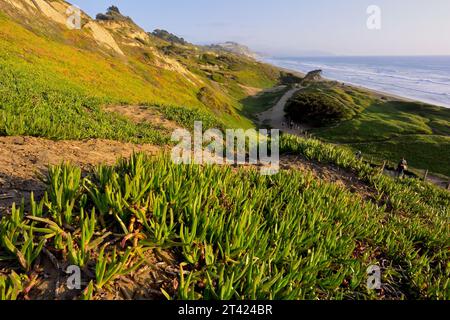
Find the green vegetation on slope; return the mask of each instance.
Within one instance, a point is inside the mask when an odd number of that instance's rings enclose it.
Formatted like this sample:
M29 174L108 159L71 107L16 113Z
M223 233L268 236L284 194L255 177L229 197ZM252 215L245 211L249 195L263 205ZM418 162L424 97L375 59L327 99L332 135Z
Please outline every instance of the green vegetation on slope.
M149 124L141 124L137 125L124 118L100 111L101 100L87 97L78 90L61 84L65 89L51 89L44 85L45 81L36 79L37 72L33 72L33 77L25 70L11 69L1 61L0 66L0 135L24 135L57 139L109 138L114 140L139 141L161 144L167 142L163 132L160 132Z
M285 110L288 116L295 121L301 123L306 122L311 125L318 126L322 126L334 124L342 121L351 119L360 113L372 103L374 99L366 93L356 89L350 89L349 87L332 82L307 82L307 87L300 91L288 101Z
M450 109L413 102L395 101L387 101L375 98L371 93L352 87L338 84L334 82L319 82L313 84L300 92L289 103L287 107L288 114L301 123L308 123L319 126L311 130L315 137L325 141L347 145L355 150L362 150L366 158L373 158L379 161L387 160L396 163L403 157L407 158L411 166L417 169L429 170L435 173L450 176L450 156L449 152L450 130ZM331 119L326 113L330 109Z
M63 262L81 266L90 282L79 298L89 299L110 287L119 276L129 274L146 263L146 252L169 250L180 273L173 285L158 288L170 299L367 299L400 298L449 299L449 193L415 180L394 181L359 161L347 149L312 140L282 136L282 151L300 155L309 160L335 165L351 171L372 189L371 199L363 198L338 185L319 180L309 174L287 170L270 177L259 175L259 171L226 167L177 166L165 157L153 159L138 154L111 167L101 166L85 175L79 169L67 164L50 168L47 194L37 201L31 199L29 208L14 206L11 215L3 216L0 225L0 299L23 298L37 279L31 279L31 270L36 270L38 277L45 277L36 267L45 248ZM168 118L190 128L195 120L203 120L207 126L252 125L240 115L265 109L275 96L264 94L246 104L246 89L272 87L284 76L275 68L226 53L207 53L193 47L185 48L160 41L158 50L175 59L198 77L199 82L185 78L183 74L154 65L155 53L149 48L127 48L128 57L118 58L85 48L92 44L80 33L62 41L30 31L0 14L0 134L41 136L56 139L106 138L136 142L167 143L167 133L147 124L135 124L122 117L103 112L101 105L114 103L155 106ZM372 109L372 98L346 87L323 87L313 84L305 92L314 93L314 99L327 99L340 109L343 119L352 119L333 128L317 129L317 134L335 129L331 139L339 134L339 126L370 117L360 136L369 139L387 123L386 140L372 143L388 143L404 137L403 133L420 135L425 147L429 148L431 134L448 135L448 115L439 108L432 110L418 105L385 103L383 112ZM367 267L371 265L382 265L385 292L368 291L366 285ZM378 152L397 152L396 145ZM72 46L76 43L86 41L85 47ZM405 118L414 112L413 122ZM429 151L438 154L437 146ZM368 142L356 139L350 142Z
M362 150L367 157L374 157L375 159L396 162L403 157L407 158L412 167L450 176L450 150L449 146L450 140L450 109L430 106L412 102L391 101L375 103L352 120L343 122L334 127L313 130L314 135L325 140L349 145L355 150Z
M125 47L126 57L118 57L106 54L97 45L83 30L70 32L61 30L55 25L48 24L48 33L43 37L40 24L25 27L0 13L0 56L2 69L7 73L14 73L14 79L7 75L2 75L3 81L14 81L4 88L9 88L19 82L18 89L23 88L22 83L30 87L38 86L44 95L47 89L53 95L60 94L61 104L71 105L70 98L76 92L82 96L92 100L97 100L101 104L106 101L111 104L134 104L176 106L191 109L199 109L219 118L229 127L251 127L252 123L240 114L241 105L240 100L246 97L245 90L239 85L270 87L279 81L280 71L275 68L227 53L217 56L221 61L221 67L227 71L227 77L220 82L213 80L221 77L221 72L202 70L202 55L197 54L198 48L177 47L182 53L174 56L167 55L167 58L173 58L173 62L166 60L165 64L173 63L173 66L163 67L156 62L157 48L150 43L146 43L141 47ZM5 93L13 96L18 105L30 103L30 96L25 92ZM80 131L85 131L80 121L74 120L73 125ZM3 105L4 113L9 112L14 107ZM158 46L172 46L160 40ZM33 126L41 126L37 117ZM188 69L193 73L189 76L185 75ZM106 136L103 132L92 136ZM70 123L70 110L66 117ZM43 137L56 137L44 133ZM29 133L37 136L42 132ZM12 96L4 98L11 100ZM33 121L32 116L27 121ZM24 99L21 103L18 99Z
M13 69L0 60L0 135L12 136L17 135L23 135L48 138L58 140L66 139L77 140L91 138L101 138L139 143L165 144L169 143L171 133L149 123L133 123L128 119L117 114L102 111L101 105L111 104L111 100L104 98L92 98L85 95L83 91L63 81L51 83L45 74L39 74L22 66ZM205 128L211 127L222 128L224 124L204 110L171 106L154 106L168 119L176 122L180 125L188 128L192 126L195 121L203 121Z
M160 287L167 298L188 299L379 299L387 298L449 299L448 226L450 197L446 192L413 180L398 182L381 175L356 160L351 152L313 140L284 137L282 148L321 162L331 162L343 167L353 168L376 189L375 202L367 201L337 185L318 180L311 175L293 171L284 171L272 177L261 176L257 170L240 169L236 171L229 167L176 166L166 157L151 159L138 154L127 160L122 160L114 167L100 167L82 180L80 169L65 165L50 169L48 194L40 204L32 203L30 213L21 208L13 208L13 215L2 218L0 240L3 259L24 272L32 268L43 247L51 246L61 259L89 268L95 275L81 298L88 298L109 288L116 278L135 270L145 263L145 251L170 250L180 271L176 286ZM383 293L366 289L367 269L371 265L383 265L382 281L386 289ZM122 239L126 247L105 243Z
M411 102L392 101L386 102L379 101L374 103L358 116L350 121L343 122L334 127L317 129L317 136L323 138L333 140L344 143L350 143L380 141L386 140L401 136L414 135L427 135L446 136L450 135L450 109Z
M192 107L200 105L196 97L196 90L194 86L189 87L185 80L180 80L176 73L149 65L130 58L128 62L93 51L81 50L74 46L53 39L40 36L28 30L4 16L0 12L0 57L3 64L15 68L25 70L31 79L36 73L36 82L41 81L45 84L62 87L67 83L83 90L85 94L94 97L112 99L116 101L126 101L133 104L145 101L150 103L184 105Z

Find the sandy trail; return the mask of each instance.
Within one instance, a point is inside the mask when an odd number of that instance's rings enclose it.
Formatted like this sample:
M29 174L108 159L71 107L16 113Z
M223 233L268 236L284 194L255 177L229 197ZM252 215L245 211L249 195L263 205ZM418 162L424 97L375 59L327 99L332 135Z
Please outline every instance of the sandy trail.
M293 129L289 129L287 122L284 109L287 102L298 92L303 88L294 88L285 93L285 94L278 102L274 107L258 115L259 120L261 125L268 125L274 129L279 129L283 132L299 136L304 137L306 132L312 128L304 124L297 125L297 128ZM450 182L435 176L429 173L427 181L432 183L442 188L447 189L449 188ZM395 178L397 174L395 170L384 169L384 173Z
M291 129L288 127L287 120L285 117L285 113L284 109L289 99L293 97L298 91L303 90L300 88L293 88L285 93L284 95L278 102L274 107L258 115L259 120L261 125L266 124L274 129L278 129L286 133L297 135L303 135L303 132L310 129L310 127L303 124L297 125L297 128Z

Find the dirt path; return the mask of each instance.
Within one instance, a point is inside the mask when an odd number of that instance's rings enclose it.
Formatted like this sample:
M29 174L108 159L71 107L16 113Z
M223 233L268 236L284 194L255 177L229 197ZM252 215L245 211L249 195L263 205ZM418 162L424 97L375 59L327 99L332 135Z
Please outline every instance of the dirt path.
M38 198L45 189L45 185L39 178L46 174L48 166L67 161L79 166L86 171L99 164L114 164L118 157L128 157L134 152L143 152L154 155L163 149L152 145L139 145L115 141L94 139L82 141L54 141L40 138L26 137L0 137L0 214L9 211L13 202L20 203L22 199L28 200L32 191ZM357 187L366 194L367 192L362 185L354 181L354 177L348 176L335 168L327 167L318 167L298 157L294 159L283 156L282 163L283 169L291 168L312 170L318 177L346 185L351 188ZM153 111L138 106L132 107L117 106L119 107L109 107L107 111L119 113L128 117L134 122L150 122L164 130L172 130L176 128L176 124L169 122ZM296 88L288 91L273 108L259 115L260 121L268 123L274 128L296 135L302 135L301 130L291 130L283 128L284 116L284 107L287 101L300 89ZM446 187L446 182L430 175L428 180L442 187ZM386 175L393 175L393 172L386 171Z
M279 129L284 132L297 135L302 135L303 132L311 128L305 125L299 125L296 129L291 129L288 127L284 109L289 99L293 97L295 93L303 89L294 88L286 92L283 96L274 107L262 113L258 114L258 118L261 125L266 124L275 129Z
M42 193L45 188L44 184L39 180L39 176L45 175L48 164L52 165L59 164L64 161L68 161L85 169L89 169L96 165L103 163L108 164L113 164L120 157L129 157L134 151L155 154L161 149L152 145L137 145L106 140L66 141L53 141L45 139L28 137L0 137L0 213L10 208L11 205L14 201L20 203L22 197L29 198L31 191L38 195Z
M311 127L304 125L298 125L297 128L293 129L288 128L287 120L285 117L285 113L284 109L286 104L290 98L294 96L294 94L303 89L299 88L294 88L285 93L285 94L278 102L274 107L262 113L258 114L258 118L261 125L268 125L275 129L279 129L284 132L295 135L303 137L305 136L304 132L310 130ZM444 180L429 173L427 181L432 183L442 188L446 189L448 185L448 181ZM396 170L385 169L384 173L389 176L396 177Z

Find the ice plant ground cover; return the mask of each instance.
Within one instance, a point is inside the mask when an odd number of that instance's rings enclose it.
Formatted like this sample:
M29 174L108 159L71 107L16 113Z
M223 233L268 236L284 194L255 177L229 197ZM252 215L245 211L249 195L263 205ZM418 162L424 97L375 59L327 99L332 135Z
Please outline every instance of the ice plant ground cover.
M165 252L174 258L173 263L178 272L174 279L174 285L161 287L161 292L169 299L384 299L388 298L449 299L449 193L431 185L415 180L396 181L358 161L347 150L311 139L283 136L280 149L322 163L328 163L353 172L374 191L369 200L338 185L320 180L305 172L285 170L274 176L262 176L256 168L242 168L173 164L169 156L150 158L140 153L121 160L113 167L101 166L84 175L81 170L68 164L51 168L48 177L48 190L43 199L32 200L28 209L18 205L13 208L11 216L3 216L0 228L0 261L3 271L0 277L0 298L11 299L33 293L33 287L44 274L34 272L44 250L51 251L62 264L79 266L87 282L78 293L79 299L97 299L106 291L111 290L115 281L149 264L145 254L156 251ZM367 268L374 265L380 266L382 273L382 290L369 290L367 286Z

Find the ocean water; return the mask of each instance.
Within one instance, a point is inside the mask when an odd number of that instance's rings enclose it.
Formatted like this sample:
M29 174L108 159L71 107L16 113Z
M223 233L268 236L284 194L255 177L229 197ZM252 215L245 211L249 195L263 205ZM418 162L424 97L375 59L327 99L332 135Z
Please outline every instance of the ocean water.
M432 104L450 108L450 56L436 56L434 57L319 57L285 58L269 58L264 61L282 67L287 68L305 73L317 69L322 69L324 77L330 79L379 91Z

